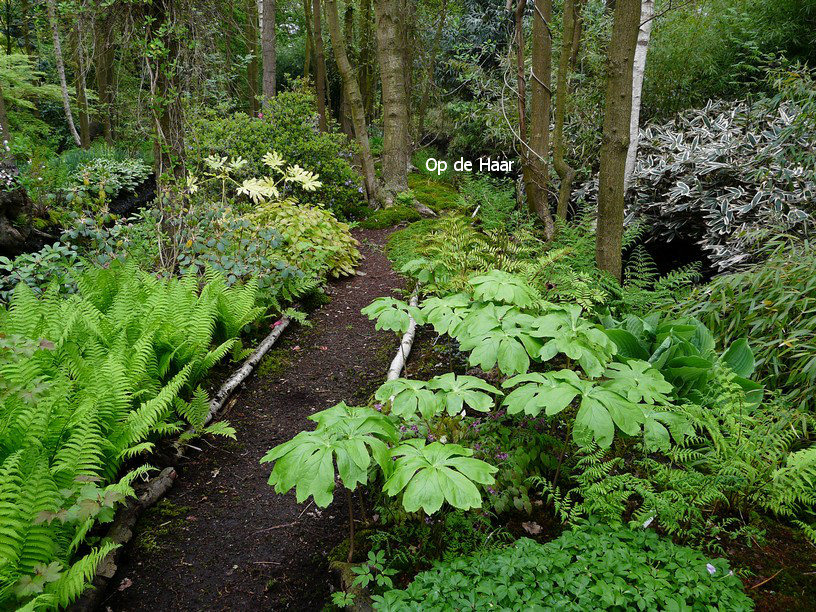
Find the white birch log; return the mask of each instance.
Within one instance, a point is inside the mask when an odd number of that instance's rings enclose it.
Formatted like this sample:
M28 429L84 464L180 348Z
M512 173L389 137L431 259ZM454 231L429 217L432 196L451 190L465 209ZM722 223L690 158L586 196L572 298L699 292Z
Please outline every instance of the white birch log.
M275 326L271 333L266 337L239 369L234 372L213 397L210 402L210 408L207 416L204 421L203 426L208 425L222 408L227 400L237 387L248 378L265 355L272 347L290 322L289 318L284 316ZM183 441L195 433L194 428L189 428L172 446L173 452L176 456L180 456L185 445Z
M630 126L630 136L625 167L624 190L628 189L636 164L639 139L639 117L641 105L643 84L645 72L647 54L654 15L654 0L642 0L641 11L641 20L633 65L632 106Z
M414 340L416 328L416 322L413 317L410 317L409 328L403 336L401 340L400 346L387 372L387 380L393 380L399 378L405 366L406 361L411 351ZM418 303L418 295L414 294L409 303L411 307L416 307Z

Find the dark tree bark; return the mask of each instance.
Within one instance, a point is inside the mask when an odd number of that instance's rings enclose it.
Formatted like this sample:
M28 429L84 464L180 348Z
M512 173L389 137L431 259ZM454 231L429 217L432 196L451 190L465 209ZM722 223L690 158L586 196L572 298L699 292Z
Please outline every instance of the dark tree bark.
M358 78L366 114L366 119L370 122L373 118L373 109L375 93L375 76L376 72L374 46L374 22L372 4L372 0L361 0L361 8L359 12L360 51L358 62Z
M621 252L624 212L624 179L632 106L633 63L639 29L641 9L641 0L616 0L613 29L608 54L608 70L605 100L605 109L600 159L597 232L596 237L596 260L601 269L607 271L620 280L622 271Z
M386 206L393 205L396 195L407 190L407 172L409 157L409 129L408 98L405 83L405 34L404 30L405 0L375 0L374 6L377 23L377 42L382 88L383 118L383 150L382 173L384 184L384 197Z
M532 34L531 115L529 145L533 153L530 160L531 179L527 184L528 204L544 225L545 236L549 241L553 237L554 227L548 199L548 181L549 131L551 112L551 88L552 38L550 28L552 16L552 0L539 0L534 4Z
M264 98L270 98L275 96L276 92L276 25L275 21L276 17L276 4L275 0L263 0L262 33L263 75L263 94Z
M247 0L246 5L247 16L245 34L248 53L252 56L247 66L247 81L248 111L251 116L255 117L258 113L258 90L259 72L258 49L258 27L259 17L257 7L256 0Z
M355 137L360 147L360 154L366 191L369 201L377 205L379 198L373 160L370 149L364 108L358 81L347 56L345 41L341 31L336 0L326 0L326 7L328 26L337 65L342 78L345 95L349 102L354 130Z
M320 130L325 132L328 128L326 96L327 96L326 78L326 68L322 32L321 7L320 0L313 0L312 6L314 25L313 39L315 48L315 86L316 90L319 119L319 126Z
M313 21L311 4L311 0L303 0L304 14L306 37L304 59L304 65L303 78L309 78L311 71L311 60L314 52L313 31Z
M340 121L342 131L350 137L354 137L353 123L351 115L351 106L344 86L341 90ZM344 15L344 34L347 56L350 50L354 50L353 5L349 2L346 7ZM353 66L355 63L353 57L349 57L349 61Z
M569 77L571 61L580 39L574 38L577 25L577 16L580 11L581 0L565 0L563 7L563 27L561 47L557 77L556 96L553 142L553 163L560 180L557 214L561 219L566 219L571 191L571 187L576 175L576 170L566 162L565 155L566 147L564 129L566 110L569 93Z

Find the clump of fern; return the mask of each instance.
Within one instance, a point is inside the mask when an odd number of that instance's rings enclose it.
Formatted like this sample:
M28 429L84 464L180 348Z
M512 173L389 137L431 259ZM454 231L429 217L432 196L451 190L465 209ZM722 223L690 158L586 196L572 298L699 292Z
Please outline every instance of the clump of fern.
M789 517L806 529L816 510L816 496L812 484L816 475L816 450L812 433L816 418L775 401L754 407L746 403L744 391L733 380L734 374L723 368L711 382L705 400L700 404L685 404L674 409L688 421L690 428L678 443L665 452L628 456L592 446L580 451L572 470L572 486L566 489L544 477L535 477L530 480L540 488L562 521L572 524L587 516L598 516L609 522L657 527L683 541L697 543L722 553L721 536L754 540L762 536L754 518L763 513Z
M24 339L32 348L11 359L0 359L0 378L6 391L0 397L0 607L56 608L66 606L79 595L92 578L97 564L114 546L104 542L88 548L82 545L94 525L112 519L114 507L133 492L132 482L147 471L146 466L119 477L122 464L151 450L159 439L192 425L196 431L235 435L226 422L204 428L210 400L199 382L209 369L238 346L237 335L263 312L256 304L258 289L256 282L228 287L220 273L208 272L202 284L196 277L161 279L116 261L107 269L92 269L78 278L78 295L64 297L54 285L38 298L24 283L17 286L8 308L0 307L0 337Z

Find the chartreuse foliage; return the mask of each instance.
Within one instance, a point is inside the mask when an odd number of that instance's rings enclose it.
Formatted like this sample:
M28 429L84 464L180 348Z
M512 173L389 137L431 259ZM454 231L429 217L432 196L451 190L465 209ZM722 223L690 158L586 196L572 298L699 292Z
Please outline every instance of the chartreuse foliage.
M596 522L583 522L557 539L542 545L524 537L511 546L438 563L430 570L420 573L406 589L389 591L375 598L374 609L384 611L514 610L661 610L752 610L754 603L743 593L741 582L730 570L726 559L710 559L698 551L673 544L671 540L659 536L652 530L630 530L626 527L610 528Z
M97 564L114 546L103 541L89 548L83 544L95 524L112 519L114 506L132 492L131 482L148 468L140 468L117 480L123 462L149 451L159 437L181 431L188 423L198 430L233 435L233 430L221 422L215 428L202 428L210 405L205 391L196 385L210 368L234 347L238 332L262 313L256 306L257 285L227 287L221 276L210 274L202 288L194 277L166 281L117 262L108 269L94 269L78 277L78 294L64 298L54 286L38 299L25 283L17 286L8 309L0 306L0 336L31 346L11 359L0 359L0 521L0 607L54 608L68 605L92 579Z

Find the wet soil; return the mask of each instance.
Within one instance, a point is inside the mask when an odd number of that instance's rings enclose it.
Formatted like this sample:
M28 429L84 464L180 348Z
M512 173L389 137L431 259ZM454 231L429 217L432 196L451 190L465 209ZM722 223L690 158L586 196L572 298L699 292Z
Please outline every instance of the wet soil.
M222 439L198 441L204 452L193 452L159 512L145 514L107 592L103 609L164 611L189 610L319 610L329 597L334 579L328 570L327 554L347 536L347 516L341 495L326 510L309 503L297 504L293 493L278 496L267 483L270 465L258 463L267 450L314 426L307 417L340 401L364 403L383 380L391 355L397 344L396 335L380 331L359 311L377 297L390 295L403 284L382 252L390 230L355 231L365 258L356 276L330 284L331 303L311 315L312 326L289 330L227 407L224 416L237 431L237 441Z

